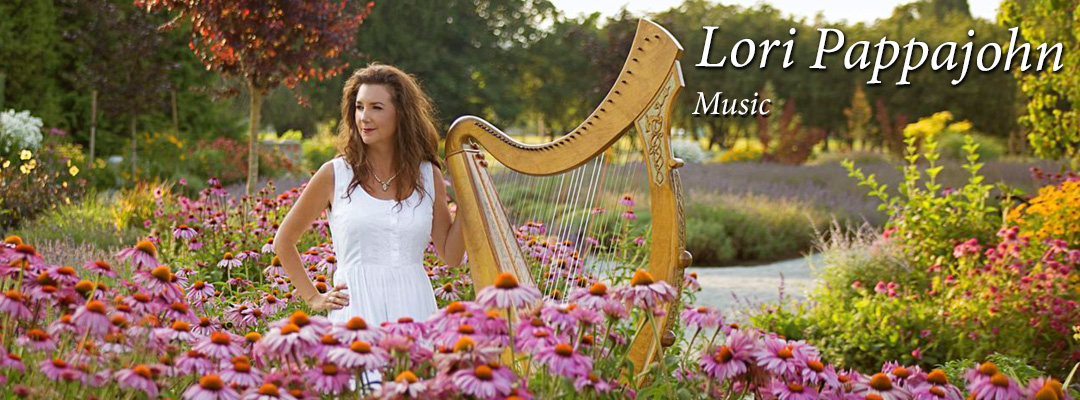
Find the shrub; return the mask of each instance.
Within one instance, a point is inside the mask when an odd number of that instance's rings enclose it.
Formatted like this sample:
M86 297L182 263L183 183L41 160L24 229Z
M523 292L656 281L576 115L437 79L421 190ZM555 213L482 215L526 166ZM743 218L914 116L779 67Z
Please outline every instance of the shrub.
M1068 180L1056 185L1048 185L1040 188L1037 196L1009 211L1007 219L1010 223L1018 224L1021 228L1021 234L1030 236L1035 240L1040 242L1050 238L1065 240L1072 245L1080 245L1080 179L1074 178Z
M997 138L981 134L971 133L970 135L979 148L976 151L980 160L987 161L995 160L1001 157L1005 152L1004 145ZM965 134L958 132L947 132L941 135L940 143L941 153L943 157L956 160L964 160L966 156L963 148L965 144Z
M42 120L31 115L29 111L16 112L12 109L0 113L0 157L9 158L15 153L24 149L33 151L40 148L43 138L41 131L42 127Z
M313 171L317 169L324 163L334 158L337 153L336 143L337 139L336 135L329 129L333 126L333 122L326 124L320 124L317 133L312 137L302 141L302 149L304 161L303 170L308 171Z
M146 234L146 230L142 228L142 221L138 221L138 226L131 226L126 222L122 225L117 225L116 207L120 207L116 200L118 194L91 193L78 202L63 204L52 210L46 211L14 232L26 240L41 244L37 251L47 256L58 259L65 259L72 255L64 253L63 248L89 246L111 253L136 241Z
M707 193L694 196L686 211L687 249L693 254L695 265L717 265L743 261L773 260L797 256L802 252L810 249L814 226L823 224L827 217L824 213L796 201L751 195L734 195Z
M716 157L716 161L724 163L731 162L756 161L761 159L763 155L763 149L759 146L746 144L742 146L737 145L729 149L721 151Z
M61 204L67 204L79 200L85 189L86 181L79 176L80 169L71 159L62 157L56 148L49 147L36 154L24 149L16 160L0 158L0 230L8 230L46 210L52 209Z

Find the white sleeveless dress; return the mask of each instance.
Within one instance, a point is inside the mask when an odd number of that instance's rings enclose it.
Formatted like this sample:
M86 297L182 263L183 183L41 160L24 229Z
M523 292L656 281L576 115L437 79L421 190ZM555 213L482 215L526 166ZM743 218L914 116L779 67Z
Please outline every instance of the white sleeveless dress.
M417 190L397 208L396 200L383 200L372 197L359 185L353 190L350 197L346 197L348 187L353 177L352 167L341 157L331 160L334 170L335 189L328 218L337 265L332 279L334 285L347 284L349 297L349 306L329 312L329 319L334 322L343 323L356 316L362 317L369 326L375 327L386 321L394 322L405 316L421 323L437 310L433 290L423 264L423 255L431 236L434 188L432 165L424 161L420 167L424 188L427 194L421 197Z

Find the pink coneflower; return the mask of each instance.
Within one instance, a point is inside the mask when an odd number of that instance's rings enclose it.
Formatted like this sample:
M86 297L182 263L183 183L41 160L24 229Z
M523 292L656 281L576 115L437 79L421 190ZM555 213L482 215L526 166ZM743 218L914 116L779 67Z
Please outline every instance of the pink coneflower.
M422 323L414 321L411 317L402 317L393 323L385 322L381 328L389 335L396 335L415 339L422 337L426 329Z
M176 278L169 267L164 265L155 266L151 271L140 270L135 272L134 280L149 292L159 294L169 302L177 301L183 298L183 292L174 282Z
M57 266L47 269L46 274L56 282L70 286L80 281L80 279L75 270L75 269L69 266Z
M637 220L636 219L637 217L634 211L631 209L632 210L628 210L621 214L621 217L629 221Z
M708 349L702 353L699 363L700 367L707 375L720 382L748 371L749 364L753 362L753 355L755 351L756 339L753 335L739 330L734 330L728 335L726 344Z
M1015 381L998 371L988 379L973 381L968 384L968 390L975 398L985 400L996 400L1017 399L1023 397L1023 392Z
M618 288L614 294L616 298L647 310L658 310L660 306L674 299L677 293L669 284L663 281L656 281L650 273L642 269L638 269L633 275L630 286Z
M383 367L389 359L389 354L384 350L378 347L374 347L368 342L362 340L358 340L351 343L348 348L336 348L329 351L327 357L328 360L344 368L353 369L360 369L366 371L374 371Z
M42 360L39 364L39 371L43 373L48 378L55 381L63 380L72 381L81 379L84 373L84 372L70 365L65 361L58 358Z
M835 367L831 365L825 365L820 359L816 358L807 358L804 362L804 368L801 369L801 379L805 382L816 384L824 383L829 387L839 389L841 385Z
M260 251L261 253L266 254L274 253L273 238L268 238L267 240L261 248Z
M114 278L118 275L111 265L104 261L100 260L93 260L95 261L90 261L84 264L84 269L88 270L100 276L104 276Z
M14 353L7 351L0 347L0 370L9 369L19 372L20 374L25 373L26 368L20 356Z
M862 380L856 383L859 393L866 396L873 395L877 395L883 400L902 400L910 398L910 392L898 386L884 373L877 373L867 379Z
M188 245L188 249L192 251L197 251L201 249L204 245L198 238L199 237L195 237L190 240L190 241Z
M160 340L185 342L190 343L198 339L196 335L192 333L190 324L184 321L174 321L169 327L155 328L154 331L154 336Z
M180 301L177 301L170 304L168 308L165 309L165 316L171 319L185 321L190 323L194 323L198 321L197 317L187 304Z
M320 317L310 317L305 313L297 311L289 319L278 321L271 325L265 336L257 343L258 349L264 354L284 360L288 355L294 354L301 355L319 344L326 330L325 319Z
M56 342L48 333L43 330L35 328L28 331L17 339L15 342L21 346L30 348L37 351L52 352L56 347Z
M377 329L370 329L364 319L360 317L352 317L344 325L335 324L331 329L330 334L343 343L351 343L359 340L371 343L377 342L382 336L382 332Z
M801 382L785 382L776 378L768 387L769 392L779 400L814 400L818 398L818 393L815 386L805 385Z
M235 258L231 252L226 252L221 259L217 265L219 267L225 268L229 270L238 267L242 265L241 261Z
M157 384L154 382L150 368L145 365L140 364L128 369L121 370L115 373L115 379L119 387L143 391L149 398L157 398L159 391Z
M535 353L568 341L568 337L564 334L557 334L549 328L537 329L526 332L519 332L516 337L515 345L518 351L530 353Z
M576 304L549 304L544 305L541 310L541 317L546 323L562 332L566 331L578 325L578 318L571 312L575 309L578 308Z
M232 388L226 385L218 375L210 374L201 378L198 383L193 385L184 391L182 396L186 400L236 400L240 397Z
M620 199L619 203L622 205L629 207L634 207L635 203L633 199L630 194L626 194Z
M200 280L195 282L188 287L186 297L187 301L195 305L198 305L209 299L214 298L216 293L213 285Z
M186 374L194 374L203 375L215 370L214 363L201 352L194 350L190 350L176 358L175 363L176 370Z
M683 288L692 292L696 292L701 289L697 273L692 271L684 271Z
M239 356L232 359L232 367L221 371L221 378L231 385L236 385L245 388L258 386L263 377L259 370L253 369L248 358L244 356Z
M87 330L93 334L98 335L107 333L112 326L109 318L106 314L106 306L102 301L96 300L92 300L77 309L73 317L73 323Z
M547 365L549 372L574 379L578 377L586 375L592 368L592 359L575 351L573 347L566 343L560 343L556 345L542 350L536 356L536 360L543 364Z
M0 297L0 311L11 316L16 319L29 319L32 314L30 310L25 304L25 296L17 290L12 289L5 292L4 296Z
M530 306L540 299L540 292L534 287L530 287L520 286L515 276L508 272L503 272L496 277L494 285L484 288L478 293L476 302L485 307L503 309L512 308L521 308Z
M713 328L723 324L723 319L721 313L717 310L712 309L708 307L700 306L695 308L688 308L683 311L680 316L685 325L699 329Z
M271 315L276 313L282 310L286 307L286 303L275 296L271 294L267 294L263 300L262 313L266 315Z
M121 251L116 254L117 259L124 260L130 258L133 265L140 270L144 268L154 268L161 264L157 259L157 250L154 244L148 240L141 240L133 247Z
M579 304L581 306L597 311L604 312L605 308L618 307L623 307L620 303L609 295L607 286L603 283L597 282L592 284L589 288L578 288L571 292L568 301Z
M435 289L434 292L435 296L439 299L447 301L456 301L460 300L460 296L457 294L456 289L454 282L448 282L443 285Z
M281 390L277 385L267 382L257 387L252 387L245 391L240 400L296 400L296 398L289 394L287 390Z
M791 379L795 378L800 367L806 363L810 357L816 358L816 351L805 351L806 347L804 342L792 342L774 337L767 337L763 339L764 346L758 349L754 354L757 359L757 364L771 373Z
M310 388L319 393L336 395L349 389L351 375L347 370L343 369L332 363L325 363L320 366L310 369L305 373L305 377Z
M500 366L479 365L474 368L466 368L456 371L452 376L453 383L463 394L482 399L502 398L510 394L515 377L513 373L507 369Z
M194 229L184 224L179 224L173 231L174 238L178 239L189 240L197 235L197 231Z
M592 372L591 372L584 376L580 377L575 380L574 385L575 390L579 392L585 389L589 389L596 393L607 393L611 391L615 385L615 383L611 381L599 378L599 376Z
M405 398L421 398L427 390L427 385L419 380L415 373L407 370L398 374L393 381L384 383L380 389L374 394L378 398L393 398L399 396Z
M232 333L218 331L212 333L207 337L196 343L193 349L213 358L220 360L230 359L235 356L241 354L244 350L235 342L239 339L234 337Z
M125 299L125 303L135 311L140 314L157 314L163 307L163 305L155 301L149 294L138 292Z
M1028 380L1027 393L1035 400L1051 399L1064 400L1073 400L1073 396L1063 390L1063 384L1055 379L1047 377L1039 377Z

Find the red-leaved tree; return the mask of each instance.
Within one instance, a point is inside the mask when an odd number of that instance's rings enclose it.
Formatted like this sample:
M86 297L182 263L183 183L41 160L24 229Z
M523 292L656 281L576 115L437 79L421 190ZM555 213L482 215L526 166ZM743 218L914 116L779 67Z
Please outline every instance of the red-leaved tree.
M149 12L163 10L179 14L162 28L171 28L187 21L191 28L190 47L208 69L216 70L225 75L242 78L246 83L250 97L250 113L247 191L249 195L254 192L258 177L257 137L262 99L270 90L282 84L290 88L309 79L324 79L338 74L349 65L340 56L344 53L355 51L354 40L360 24L370 13L375 2L287 0L135 0L135 5Z

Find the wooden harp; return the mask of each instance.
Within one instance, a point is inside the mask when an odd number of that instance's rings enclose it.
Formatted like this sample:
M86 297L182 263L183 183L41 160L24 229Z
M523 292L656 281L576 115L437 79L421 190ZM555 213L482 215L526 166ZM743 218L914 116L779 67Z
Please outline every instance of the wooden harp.
M681 288L684 268L693 260L685 248L685 230L679 172L683 162L674 157L670 144L671 115L675 97L684 85L678 60L683 52L681 45L667 30L652 21L641 18L628 56L614 85L592 113L572 131L550 142L539 144L526 144L513 139L488 122L473 116L460 117L451 125L446 141L446 159L459 209L457 218L464 218L465 239L472 279L477 290L492 285L498 273L510 271L523 283L535 285L533 273L518 241L518 230L509 219L487 166L493 157L503 166L520 174L540 177L566 173L579 167L609 150L619 139L637 133L631 139L640 144L636 150L640 156L638 167L647 182L649 210L651 214L647 245L647 264L643 255L642 265L657 279L666 281L677 289ZM653 360L658 351L656 333L649 324L644 324L631 345L629 357L638 371ZM666 316L658 321L662 331L668 332L681 303L677 300L672 302Z

